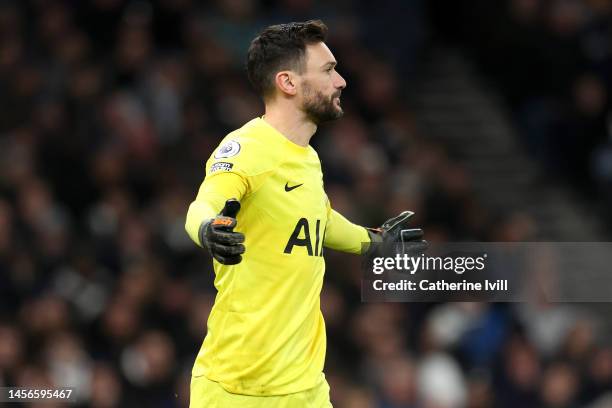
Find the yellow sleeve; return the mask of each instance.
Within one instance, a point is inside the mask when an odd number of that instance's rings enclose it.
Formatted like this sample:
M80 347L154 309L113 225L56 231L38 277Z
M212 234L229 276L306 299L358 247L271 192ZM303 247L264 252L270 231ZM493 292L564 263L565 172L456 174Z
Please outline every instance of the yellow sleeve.
M329 215L324 238L324 246L331 249L356 254L362 254L362 244L371 242L367 230L363 227L352 223L339 213L329 207Z
M200 226L203 221L214 217L219 214L228 199L235 198L240 201L247 191L247 182L241 175L229 172L221 172L205 178L201 185L195 200L190 204L187 214L185 227L190 237L197 245L201 246L198 235Z
M231 198L242 200L246 195L254 193L276 169L278 160L280 156L255 137L247 133L236 131L226 136L207 161L205 179L201 185L195 201L191 203L187 214L185 227L192 240L199 245L199 229L202 222L218 215L227 200Z

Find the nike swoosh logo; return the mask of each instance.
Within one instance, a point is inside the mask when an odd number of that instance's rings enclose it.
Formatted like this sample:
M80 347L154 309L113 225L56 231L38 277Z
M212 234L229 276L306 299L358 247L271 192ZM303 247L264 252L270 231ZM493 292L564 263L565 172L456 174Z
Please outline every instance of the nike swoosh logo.
M288 192L289 192L303 185L303 184L304 183L293 186L289 186L287 182L285 186L285 191Z

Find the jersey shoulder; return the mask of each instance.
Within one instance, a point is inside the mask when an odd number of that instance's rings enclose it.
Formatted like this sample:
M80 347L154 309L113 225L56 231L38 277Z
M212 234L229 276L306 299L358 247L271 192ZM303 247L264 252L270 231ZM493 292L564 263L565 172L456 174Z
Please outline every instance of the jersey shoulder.
M242 127L228 134L220 143L211 155L207 163L206 170L207 175L224 171L237 173L247 177L254 176L276 169L281 161L282 154L280 146L275 146L275 140L270 138L265 134L266 128L253 123L258 119L249 122Z

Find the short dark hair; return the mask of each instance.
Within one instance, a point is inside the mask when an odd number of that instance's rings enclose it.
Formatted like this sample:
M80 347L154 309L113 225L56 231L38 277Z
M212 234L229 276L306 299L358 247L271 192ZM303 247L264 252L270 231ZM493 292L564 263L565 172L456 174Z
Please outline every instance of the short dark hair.
M326 41L328 27L320 20L310 20L305 22L293 22L285 24L273 25L266 28L251 42L247 56L247 71L249 80L256 91L265 99L273 93L275 88L274 82L276 73L282 70L295 70L303 73L305 52L307 45Z

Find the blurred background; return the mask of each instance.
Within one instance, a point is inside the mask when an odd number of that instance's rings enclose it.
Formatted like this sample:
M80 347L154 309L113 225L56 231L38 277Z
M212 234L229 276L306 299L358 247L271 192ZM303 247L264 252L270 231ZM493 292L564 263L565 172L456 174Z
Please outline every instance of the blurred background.
M90 1L18 0L0 2L0 386L73 386L85 407L187 407L190 370L206 331L206 320L215 296L211 260L184 233L185 213L203 177L205 161L223 136L262 112L262 105L248 84L244 68L245 52L252 37L268 24L321 17L330 27L329 44L349 85L343 94L344 119L321 127L313 142L321 157L331 204L354 222L373 227L403 209L414 209L429 241L611 241L612 224L612 130L610 98L612 87L612 2L607 0L387 0L371 1L263 0L94 0ZM459 303L365 304L360 301L360 258L327 251L328 269L321 299L328 330L327 375L335 408L612 407L612 310L608 304L499 304Z

